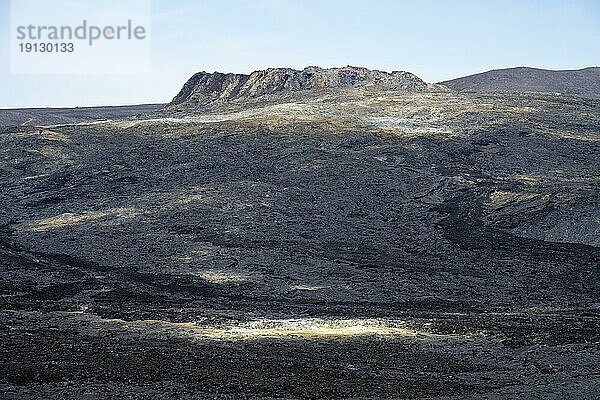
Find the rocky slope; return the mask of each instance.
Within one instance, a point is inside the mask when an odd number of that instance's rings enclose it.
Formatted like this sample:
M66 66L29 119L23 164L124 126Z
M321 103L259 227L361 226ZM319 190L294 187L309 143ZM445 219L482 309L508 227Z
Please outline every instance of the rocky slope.
M596 99L600 98L600 67L593 67L576 70L550 70L522 67L494 70L446 81L440 83L453 90L460 91L501 92L527 92L558 93Z
M352 66L325 69L313 66L300 70L288 68L272 68L264 70L255 71L248 75L216 72L212 73L202 72L197 73L188 80L170 105L177 105L182 103L197 104L204 104L218 100L229 100L248 97L254 97L282 92L290 92L314 89L356 87L375 87L379 89L386 89L416 91L427 91L427 84L412 73L401 71L387 72Z

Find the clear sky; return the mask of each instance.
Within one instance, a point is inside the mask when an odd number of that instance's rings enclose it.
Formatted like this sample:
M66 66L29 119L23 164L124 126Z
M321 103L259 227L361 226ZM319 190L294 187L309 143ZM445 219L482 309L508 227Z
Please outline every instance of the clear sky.
M152 19L151 34L152 56L151 72L127 74L79 74L75 75L27 74L11 74L9 57L10 27L10 0L0 0L0 107L114 105L170 101L191 74L198 71L244 72L278 66L301 68L309 65L334 66L355 65L378 69L411 71L427 81L434 82L497 68L529 66L553 69L572 69L600 65L600 0L436 0L244 0L152 0Z

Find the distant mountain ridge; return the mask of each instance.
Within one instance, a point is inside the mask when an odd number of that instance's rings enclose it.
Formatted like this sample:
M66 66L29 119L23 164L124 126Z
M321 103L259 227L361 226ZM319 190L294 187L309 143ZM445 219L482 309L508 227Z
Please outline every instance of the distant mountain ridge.
M215 73L200 72L195 74L186 82L181 90L169 105L176 105L184 103L203 104L220 100L228 100L246 97L254 97L281 92L289 92L322 88L338 88L358 86L374 86L387 89L415 91L426 91L428 87L427 83L412 73L401 71L388 72L352 66L337 68L323 68L313 66L298 70L287 68L271 68L264 70L255 71L250 74L241 74L214 72Z
M596 99L600 99L600 67L591 67L575 70L549 70L526 67L493 70L446 81L439 83L452 90L459 91L492 92L535 92L558 93Z

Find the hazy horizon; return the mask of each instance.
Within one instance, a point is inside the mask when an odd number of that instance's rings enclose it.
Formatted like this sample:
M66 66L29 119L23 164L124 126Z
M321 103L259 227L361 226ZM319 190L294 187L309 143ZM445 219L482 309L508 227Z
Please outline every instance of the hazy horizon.
M492 1L483 3L469 0L444 3L432 1L417 2L380 0L371 2L349 1L306 2L265 0L251 1L152 1L152 71L148 73L114 74L11 74L8 52L10 33L10 4L8 0L0 0L1 47L4 56L0 62L0 86L4 88L0 108L102 106L168 102L175 96L185 81L198 71L246 73L271 67L288 67L298 69L311 65L327 68L352 65L388 71L403 70L411 72L428 82L437 82L492 70L524 66L552 70L574 70L600 65L600 3L592 1Z
M163 104L169 103L176 95L181 88L180 86L173 95L164 101L127 103L119 104L114 103L108 104L74 105L52 105L30 106L0 106L0 109L5 109L44 108L48 109L55 108L83 108L106 107L116 107L142 105ZM539 67L525 66L519 66L494 69L494 70L518 68L524 68L541 69L551 71L575 71L592 68L600 68L600 66L595 65L586 67L567 69L551 69ZM254 71L247 72L225 71L203 71L206 72L237 73L247 74ZM473 75L472 73L468 75L463 75L446 79L449 80L466 76ZM285 67L274 66L269 68L287 68ZM482 73L491 71L493 70L488 70L479 72ZM333 66L328 68L342 67L341 65L339 66ZM426 81L429 83L438 83L442 81L432 82ZM358 65L353 65L356 67L363 67ZM186 78L186 81L191 77L190 76ZM418 73L414 74L420 77Z

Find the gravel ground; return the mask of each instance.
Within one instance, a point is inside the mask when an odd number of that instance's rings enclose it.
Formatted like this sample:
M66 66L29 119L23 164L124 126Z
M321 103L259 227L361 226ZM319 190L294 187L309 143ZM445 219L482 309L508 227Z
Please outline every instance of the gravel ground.
M270 96L198 110L180 107L133 118L42 126L0 127L0 278L0 397L9 399L282 398L595 399L600 391L600 167L600 101L552 95L536 95L375 92L352 90Z

